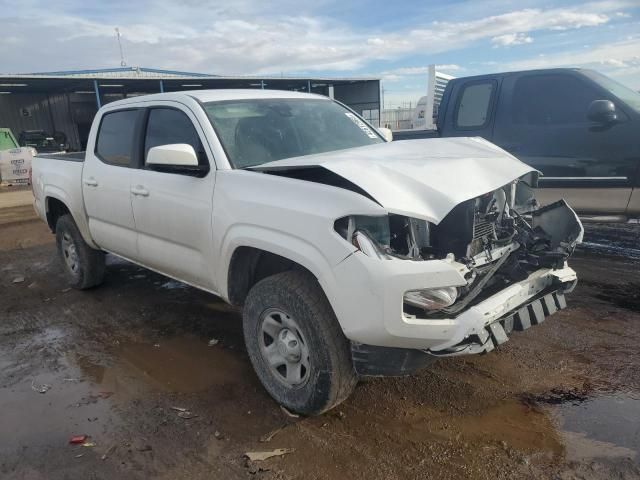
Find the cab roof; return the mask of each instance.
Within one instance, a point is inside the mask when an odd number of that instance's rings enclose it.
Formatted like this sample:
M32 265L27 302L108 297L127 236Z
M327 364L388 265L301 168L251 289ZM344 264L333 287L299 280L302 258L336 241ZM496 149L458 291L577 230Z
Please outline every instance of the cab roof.
M215 101L243 100L252 99L299 99L308 98L330 100L327 96L283 90L255 89L210 89L206 90L190 90L175 92L160 93L133 97L108 103L109 107L129 104L144 101L178 100L187 98L191 98L203 103Z

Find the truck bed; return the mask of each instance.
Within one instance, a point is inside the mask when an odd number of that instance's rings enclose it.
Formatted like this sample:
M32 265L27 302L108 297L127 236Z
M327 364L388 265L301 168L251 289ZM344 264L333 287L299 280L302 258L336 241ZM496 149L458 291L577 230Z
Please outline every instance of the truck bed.
M85 156L85 151L80 152L58 153L44 153L36 155L37 158L41 158L55 160L60 160L78 162L84 162Z
M47 201L48 197L64 203L72 215L82 233L89 239L91 238L86 221L82 188L82 173L84 165L84 154L77 152L66 154L48 153L34 156L32 163L32 184L35 201L34 205L38 215L47 222Z

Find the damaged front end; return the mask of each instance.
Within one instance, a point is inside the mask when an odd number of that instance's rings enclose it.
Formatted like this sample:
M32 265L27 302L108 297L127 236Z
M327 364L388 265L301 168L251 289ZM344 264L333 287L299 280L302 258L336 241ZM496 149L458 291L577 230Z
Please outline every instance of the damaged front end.
M382 217L350 216L336 220L334 227L339 234L367 256L385 260L423 261L438 260L454 261L466 267L465 277L466 285L461 286L411 290L404 293L403 314L408 319L434 319L453 318L478 303L517 283L525 280L538 270L562 270L577 244L582 241L583 228L574 211L563 201L539 208L533 195L536 173L529 174L496 190L458 204L436 225L425 220L394 214Z

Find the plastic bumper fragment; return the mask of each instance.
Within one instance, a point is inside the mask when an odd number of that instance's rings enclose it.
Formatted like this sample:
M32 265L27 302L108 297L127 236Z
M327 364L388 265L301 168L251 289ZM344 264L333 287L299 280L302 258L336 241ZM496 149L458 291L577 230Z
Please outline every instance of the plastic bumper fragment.
M531 327L543 323L545 318L567 307L566 300L561 290L545 295L522 306L516 311L509 313L497 321L490 323L478 334L471 337L450 349L430 353L436 356L456 356L470 354L487 353L509 340L508 335L513 331L523 331Z

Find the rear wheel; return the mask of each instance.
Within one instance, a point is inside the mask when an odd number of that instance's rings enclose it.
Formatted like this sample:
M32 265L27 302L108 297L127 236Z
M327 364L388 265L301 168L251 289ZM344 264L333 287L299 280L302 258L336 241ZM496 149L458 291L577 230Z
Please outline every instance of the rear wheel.
M58 252L62 262L67 279L72 287L78 289L87 289L98 285L102 283L105 271L105 256L104 252L91 248L83 239L71 215L67 214L60 217L56 224L56 240Z
M288 271L268 277L257 283L248 294L243 313L243 328L248 353L255 370L265 388L275 400L288 409L306 415L317 415L333 407L348 397L356 385L357 377L352 366L349 342L344 336L331 307L316 279L305 271Z

